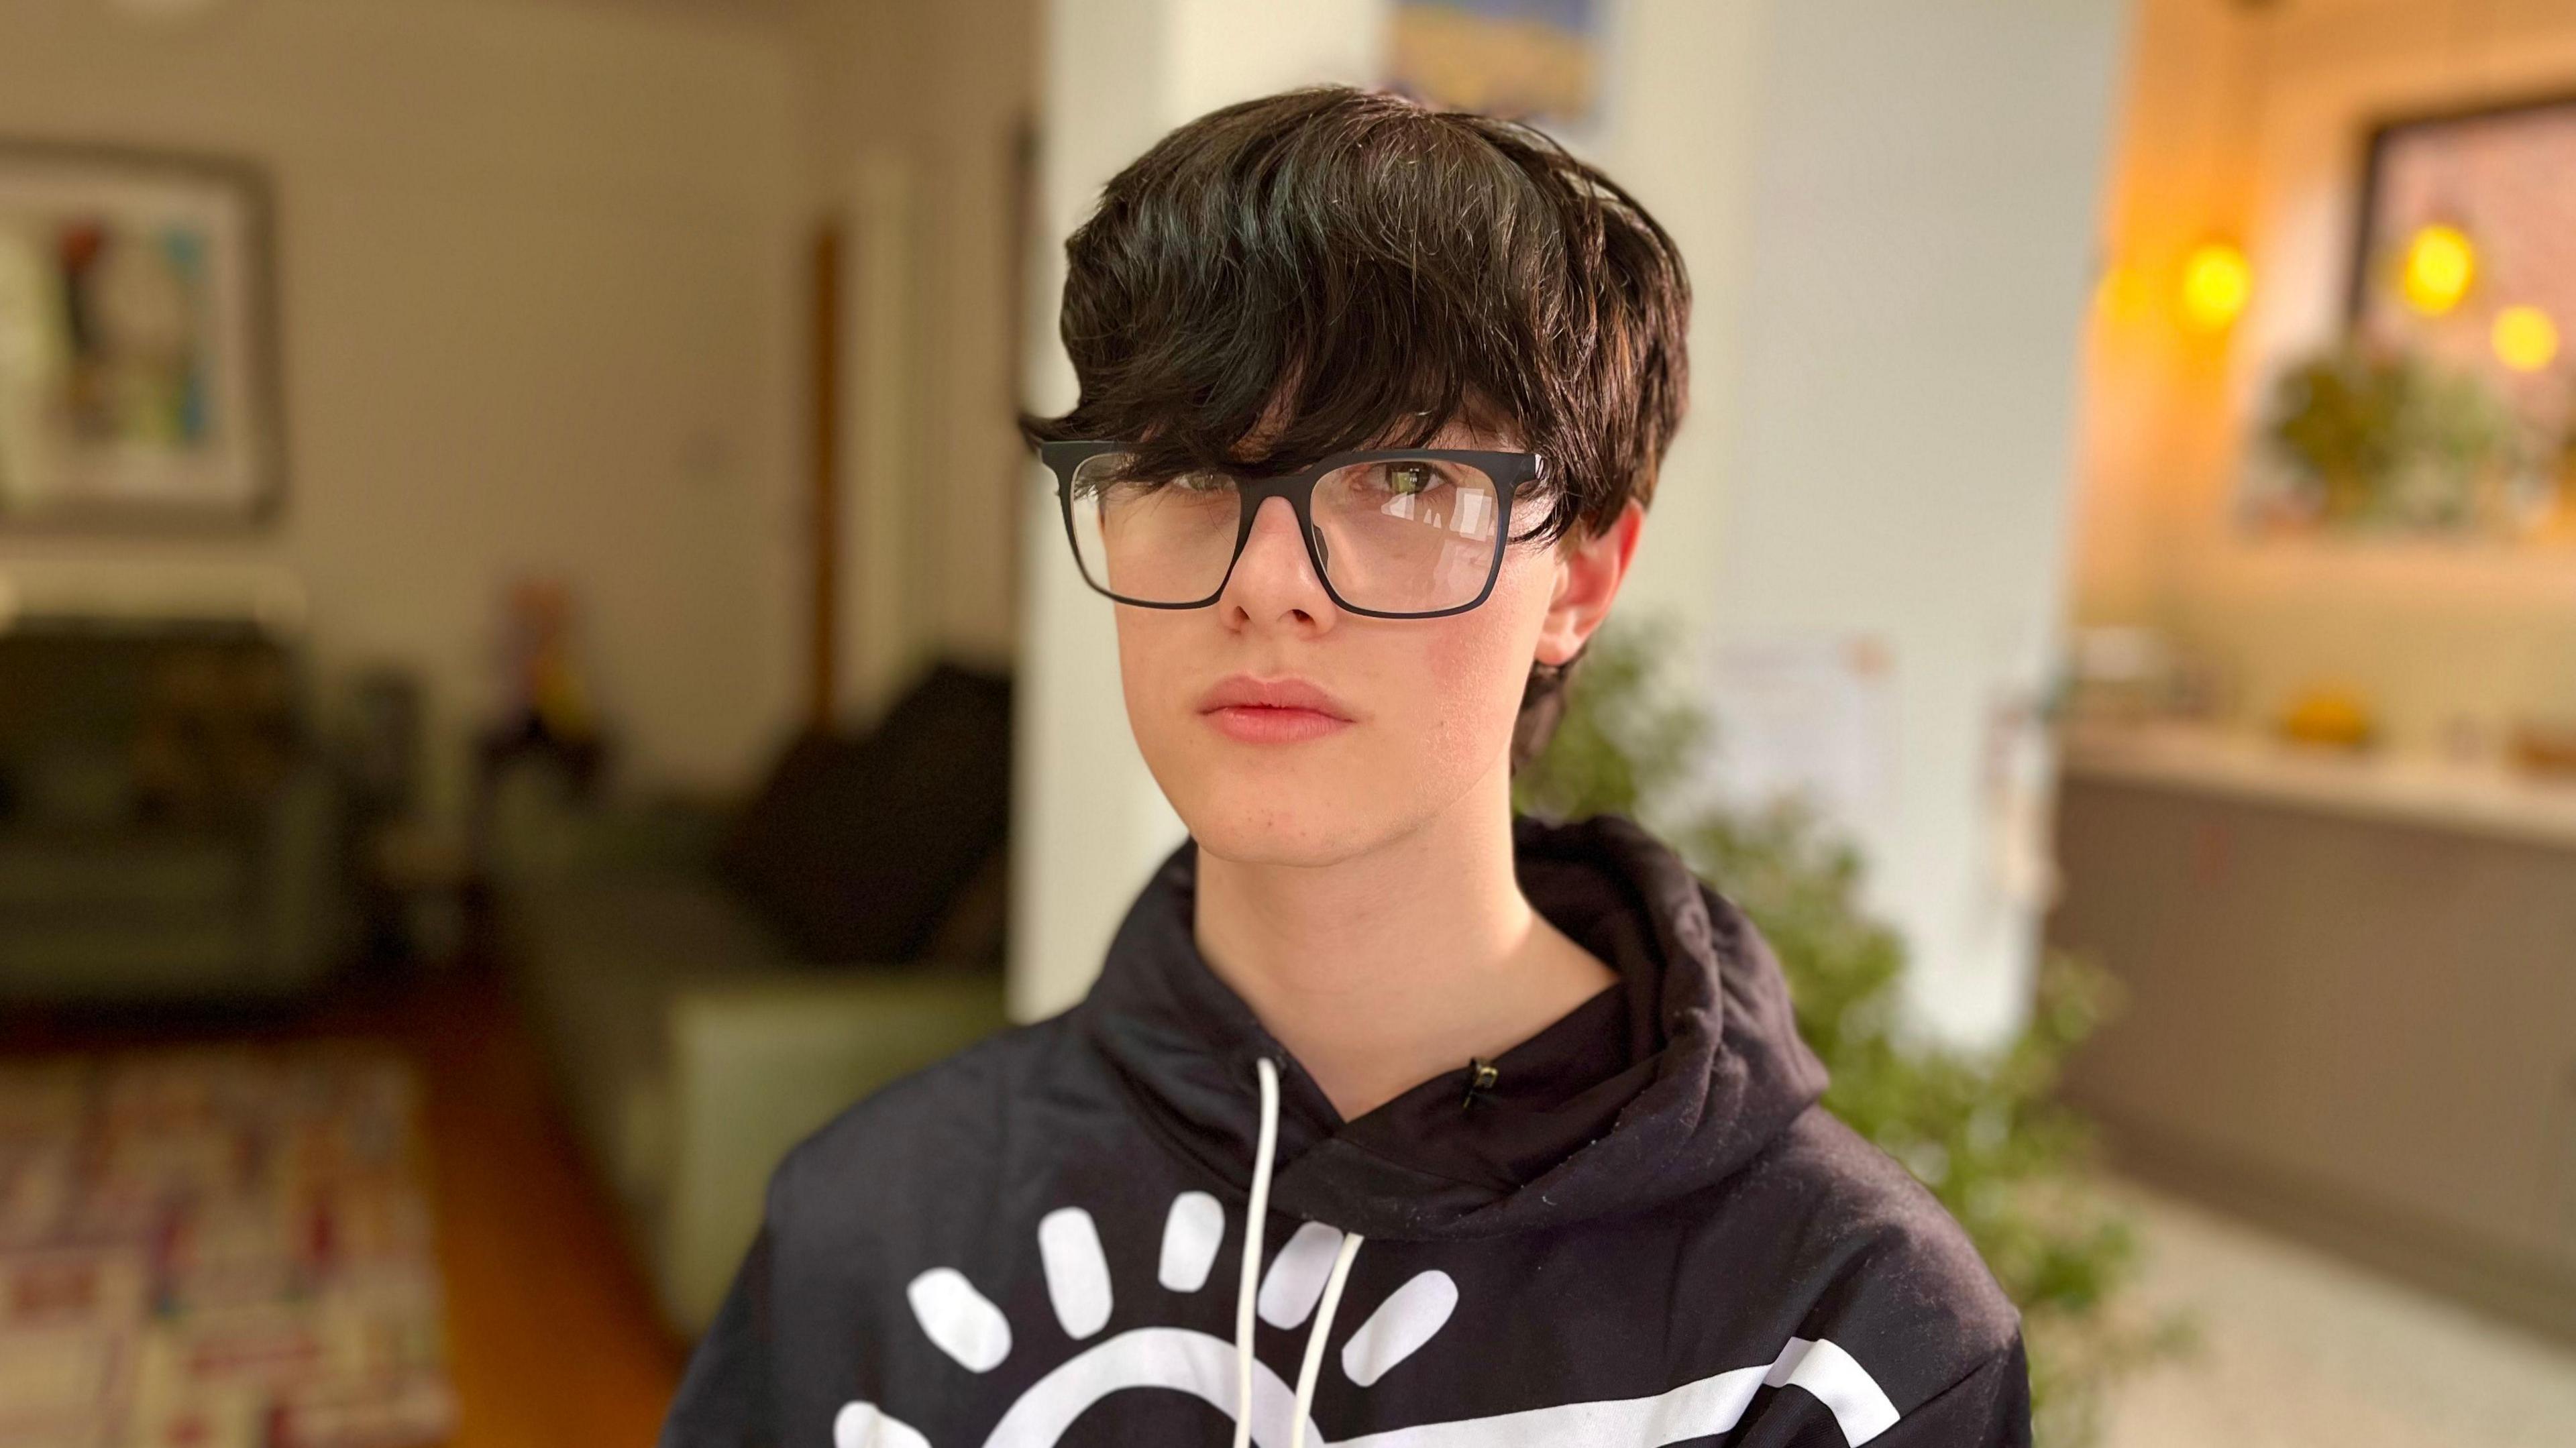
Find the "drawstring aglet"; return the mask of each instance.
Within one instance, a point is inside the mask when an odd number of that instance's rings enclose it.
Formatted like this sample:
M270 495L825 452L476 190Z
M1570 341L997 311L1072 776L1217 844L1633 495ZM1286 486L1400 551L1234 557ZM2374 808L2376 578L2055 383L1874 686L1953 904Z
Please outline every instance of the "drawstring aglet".
M1492 1063L1481 1058L1471 1058L1468 1082L1461 1110L1472 1108L1476 1104L1479 1093L1491 1091L1499 1082L1499 1068Z

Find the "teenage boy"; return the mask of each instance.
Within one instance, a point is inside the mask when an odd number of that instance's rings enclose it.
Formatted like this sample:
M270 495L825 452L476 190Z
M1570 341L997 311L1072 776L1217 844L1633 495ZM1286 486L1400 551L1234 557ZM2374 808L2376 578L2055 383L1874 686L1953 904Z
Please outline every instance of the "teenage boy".
M665 1448L1260 1444L1262 1448L1648 1448L1652 1445L2026 1444L2029 1390L2017 1317L1959 1229L1904 1171L1817 1106L1824 1071L1798 1038L1778 965L1743 915L1656 838L1617 816L1561 824L1513 814L1511 772L1545 740L1556 686L1613 606L1684 399L1687 279L1671 238L1617 185L1528 128L1349 89L1315 89L1232 106L1180 128L1120 174L1071 241L1061 328L1081 386L1072 412L1023 424L1054 471L1066 534L1089 584L1114 600L1122 687L1136 743L1189 833L1133 902L1086 1001L873 1095L800 1144L770 1179L764 1224L670 1411Z

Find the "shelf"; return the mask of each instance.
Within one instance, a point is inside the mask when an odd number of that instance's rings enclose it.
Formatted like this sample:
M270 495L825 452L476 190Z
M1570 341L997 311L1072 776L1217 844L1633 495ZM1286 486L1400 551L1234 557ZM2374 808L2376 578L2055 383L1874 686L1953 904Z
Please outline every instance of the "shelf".
M2134 725L2086 724L2069 729L2065 735L2061 769L2068 778L2192 791L2413 826L2460 831L2576 850L2576 781L2543 780L2514 772L2502 763L2458 763L2427 755L2396 752L2350 753L2306 747L2202 725L2163 723Z

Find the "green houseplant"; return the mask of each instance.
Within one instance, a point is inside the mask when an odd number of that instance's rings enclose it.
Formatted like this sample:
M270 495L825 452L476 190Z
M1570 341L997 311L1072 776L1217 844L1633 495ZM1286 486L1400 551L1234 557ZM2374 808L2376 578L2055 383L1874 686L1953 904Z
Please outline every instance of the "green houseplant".
M2538 474L2536 452L2509 404L2485 379L2402 348L2374 347L2347 340L2289 363L2273 382L2262 438L2299 505L2327 525L2436 532L2475 529L2509 533L2521 527Z
M1515 781L1516 807L1558 819L1615 811L1654 828L1754 919L1774 948L1788 977L1802 1032L1832 1073L1825 1105L1907 1165L1963 1223L2025 1318L2040 1440L2051 1448L2072 1448L2096 1439L2104 1391L2117 1376L2181 1346L2182 1324L2148 1317L2124 1300L2140 1250L2132 1226L2096 1185L2090 1126L2053 1096L2060 1062L2101 1020L2112 995L2101 971L2063 954L2046 959L2028 1026L2004 1049L1972 1056L1908 1039L1899 1005L1905 950L1896 934L1861 907L1859 859L1793 806L1747 815L1705 805L1675 805L1710 741L1705 715L1655 683L1674 638L1669 624L1605 627L1570 680L1556 735Z

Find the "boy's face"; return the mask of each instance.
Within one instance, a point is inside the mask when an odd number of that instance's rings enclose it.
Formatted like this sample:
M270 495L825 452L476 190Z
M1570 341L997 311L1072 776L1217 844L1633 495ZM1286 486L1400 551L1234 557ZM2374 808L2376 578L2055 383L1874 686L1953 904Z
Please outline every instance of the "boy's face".
M1249 863L1321 865L1348 859L1413 832L1481 786L1508 797L1509 748L1532 662L1560 663L1574 654L1606 615L1638 540L1643 510L1632 502L1614 526L1595 538L1571 534L1554 545L1511 544L1488 600L1465 613L1422 619L1383 619L1342 612L1322 587L1286 500L1266 500L1218 601L1207 608L1155 609L1115 605L1124 697L1134 736L1155 779L1202 848L1222 858ZM1210 691L1247 678L1262 684L1302 681L1330 701L1323 711L1211 707ZM1517 440L1455 425L1430 443L1434 447L1518 449ZM1511 525L1516 536L1544 519L1545 500L1525 497Z

